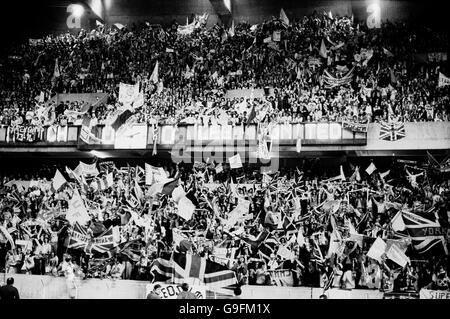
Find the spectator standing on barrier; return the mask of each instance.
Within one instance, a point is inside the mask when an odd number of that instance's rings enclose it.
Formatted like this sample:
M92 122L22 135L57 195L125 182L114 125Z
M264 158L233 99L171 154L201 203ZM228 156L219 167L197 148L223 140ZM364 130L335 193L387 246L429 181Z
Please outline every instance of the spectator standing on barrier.
M7 279L6 285L0 287L0 300L15 300L20 299L20 296L18 291L16 287L12 286L14 285L14 278L11 277Z
M197 299L196 295L193 293L189 291L189 285L186 283L184 283L181 285L182 291L178 294L177 299Z

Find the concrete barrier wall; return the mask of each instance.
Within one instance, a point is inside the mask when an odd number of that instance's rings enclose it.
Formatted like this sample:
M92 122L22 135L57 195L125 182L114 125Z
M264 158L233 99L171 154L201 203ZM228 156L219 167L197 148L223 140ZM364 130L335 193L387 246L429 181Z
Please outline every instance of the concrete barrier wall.
M14 286L18 289L22 299L69 299L71 293L78 299L145 299L146 295L146 287L148 282L144 281L100 279L89 279L75 282L77 289L70 290L64 277L15 274L6 276L12 276L15 280ZM322 288L295 287L255 286L243 286L241 298L248 299L318 299L323 292ZM330 299L383 299L383 293L375 290L351 290L331 289L326 293ZM209 292L206 297L211 299L220 294L216 294ZM4 279L4 274L0 274L0 281L3 285ZM228 293L232 295L231 289Z

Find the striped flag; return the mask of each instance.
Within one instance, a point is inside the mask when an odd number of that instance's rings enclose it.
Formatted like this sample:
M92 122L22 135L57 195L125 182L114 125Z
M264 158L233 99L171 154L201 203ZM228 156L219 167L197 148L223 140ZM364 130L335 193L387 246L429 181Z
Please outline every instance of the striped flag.
M173 253L172 258L174 271L173 279L174 283L183 283L189 278L196 278L198 279L209 287L223 287L235 284L237 283L236 277L234 271L230 270L226 267L196 255L180 253Z
M114 249L115 245L114 237L113 232L113 227L111 227L99 236L91 239L88 245L85 249L85 252L89 254L95 253L102 254L108 253L111 257L112 250Z
M105 190L113 186L113 173L110 173L101 177L97 177L96 180L95 178L91 184L95 189L100 190Z
M243 242L251 246L251 248L255 250L267 239L270 234L270 232L266 229L265 229L261 231L261 232L256 238L254 237L240 237Z
M323 292L324 293L329 289L331 288L334 280L334 278L336 274L336 270L334 267L333 270L329 276L327 276L327 279L324 285Z
M291 221L293 220L287 216L285 216L283 222L283 228L287 237L289 237L292 235L297 233L298 231L297 227L295 222Z
M271 260L270 259L270 256L276 252L275 250L278 244L278 242L275 237L271 234L269 234L269 235L263 243L258 247L258 251L259 255L267 261Z
M428 252L433 248L443 247L442 248L447 256L448 254L447 245L445 237L446 232L432 214L433 218L426 217L406 211L402 211L402 216L405 227L411 238L413 247L421 254Z
M312 238L313 244L313 248L311 256L311 260L316 261L316 263L319 265L323 265L325 261L325 260L322 253L318 243L316 239L314 238Z
M153 262L150 268L150 273L152 273L154 277L154 282L159 282L172 283L173 273L174 275L174 270L173 261L171 260L167 260L162 258L158 258L153 261Z
M393 123L381 122L380 127L380 134L379 138L383 140L390 141L396 141L405 137L406 136L404 123Z
M77 249L85 249L90 241L90 237L87 232L87 228L86 228L82 226L77 222L75 222L75 223L72 227L68 232L69 233L69 237L68 248Z

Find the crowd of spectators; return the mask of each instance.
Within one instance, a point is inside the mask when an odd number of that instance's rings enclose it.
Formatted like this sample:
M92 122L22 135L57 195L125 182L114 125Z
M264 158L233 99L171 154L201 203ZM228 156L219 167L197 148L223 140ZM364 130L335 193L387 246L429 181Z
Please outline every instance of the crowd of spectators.
M13 183L20 177L7 173L1 184L1 224L9 233L16 244L14 249L4 236L0 246L1 267L12 273L64 275L80 278L102 278L148 280L160 280L152 267L156 258L168 258L173 251L197 254L221 263L234 271L239 284L273 285L270 270L291 270L294 286L323 287L331 279L331 287L378 289L388 291L417 291L421 288L448 289L448 259L443 246L436 246L425 254L419 254L411 243L409 236L398 232L393 225L393 220L399 211L408 211L438 222L443 229L449 230L449 213L450 180L439 173L392 162L388 176L377 170L371 174L350 164L345 164L345 178L329 178L311 167L284 168L277 174L266 174L253 167L230 170L226 164L224 171L217 173L214 165L197 163L193 165L171 164L163 168L167 176L178 176L178 187L182 187L196 208L192 218L186 220L177 213L177 204L171 195L151 192L152 186L144 186L143 178L135 178L138 167L125 170L109 163L107 167L99 163L100 177L111 171L114 177L113 185L100 190L96 178L88 178L86 188L69 174L63 173L68 183L56 192L51 188L52 170L45 169L32 177L34 184ZM120 234L116 244L107 255L87 253L81 249L68 249L69 231L74 225L65 219L74 190L78 189L89 212L90 220L85 226L88 236L97 237L111 227L116 228ZM396 244L410 259L403 268L385 256L381 262L368 257L367 253L376 238L381 238L389 244ZM276 243L268 254L254 244L265 231ZM234 210L243 201L249 201L248 210L242 214L250 217L229 223ZM136 208L131 204L137 184L143 189L144 198ZM276 253L282 245L295 255L289 258ZM123 245L133 242L133 253L122 250ZM415 169L420 172L414 184L409 177ZM42 212L55 212L50 219L42 220ZM341 237L339 249L334 246L337 231ZM296 226L287 226L286 220Z
M280 122L339 121L343 119L356 120L363 122L396 119L402 121L447 121L449 116L448 86L438 87L438 72L446 73L448 42L448 31L435 30L416 24L384 22L380 28L368 29L365 24L354 22L352 18L316 13L293 21L287 26L278 18L256 25L240 22L231 30L218 25L208 28L204 24L189 34L178 32L176 23L167 28L145 24L129 26L119 30L114 26L101 26L90 32L83 30L78 34L49 35L45 38L11 47L1 63L0 82L0 125L14 125L22 124L43 125L75 123L80 125L83 114L79 112L84 103L61 101L57 104L50 99L58 93L109 93L110 99L91 114L100 123L108 123L108 119L122 105L118 101L119 83L139 84L144 96L144 105L137 110L140 122L178 123L183 121L209 123L245 123L253 105L262 120L267 116ZM262 96L228 94L232 89L270 89L270 94ZM348 76L349 80L330 88L325 79L329 75L333 82ZM157 79L150 77L158 61ZM421 53L425 55L425 61L418 58Z

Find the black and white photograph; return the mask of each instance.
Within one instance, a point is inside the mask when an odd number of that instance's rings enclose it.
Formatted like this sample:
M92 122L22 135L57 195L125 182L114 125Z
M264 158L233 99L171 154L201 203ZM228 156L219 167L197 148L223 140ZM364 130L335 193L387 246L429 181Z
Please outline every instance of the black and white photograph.
M365 299L450 299L450 83L448 11L443 1L379 0L44 0L16 1L1 10L0 40L0 310L16 299L62 300L131 299L164 307L170 313L199 318L249 314L260 319L279 314L276 300ZM208 306L217 300L227 300L219 306Z

